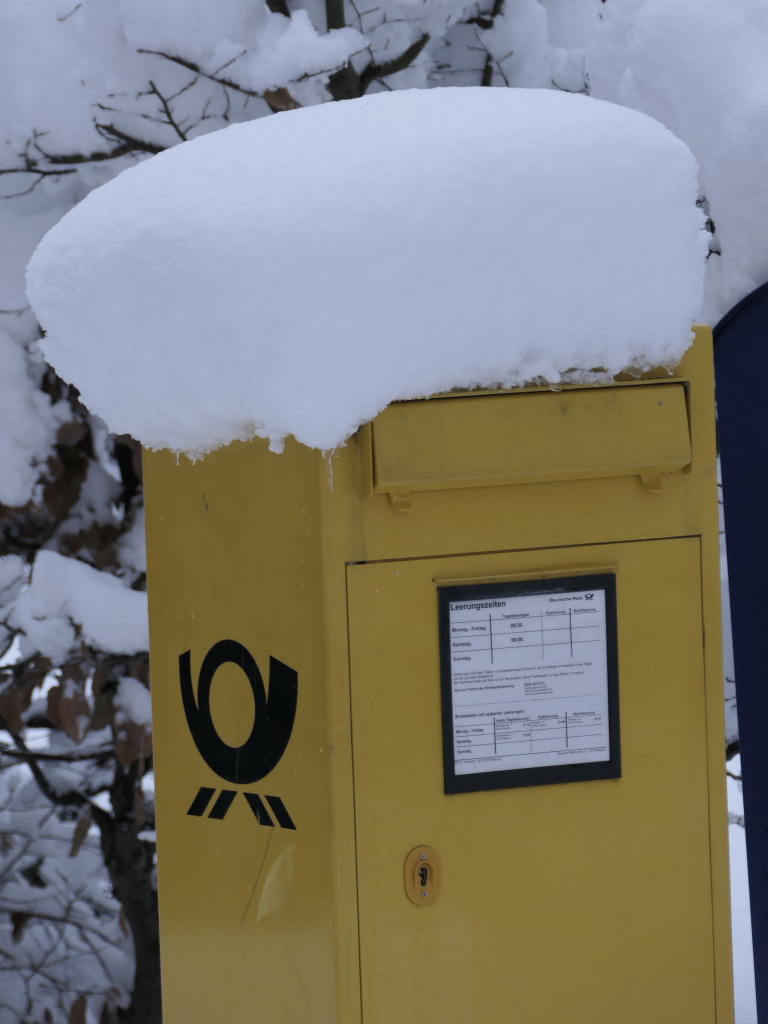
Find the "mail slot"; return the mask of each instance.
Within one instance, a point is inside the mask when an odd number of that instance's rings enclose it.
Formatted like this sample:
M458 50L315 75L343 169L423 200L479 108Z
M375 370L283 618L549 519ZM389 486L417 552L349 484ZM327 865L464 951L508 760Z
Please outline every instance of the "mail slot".
M373 492L406 492L448 488L637 475L644 477L680 471L691 463L691 446L685 387L680 383L615 388L592 388L511 394L436 398L428 401L394 403L369 425L372 463L371 488Z
M196 462L147 451L145 463L164 1021L168 1024L261 1020L270 1024L554 1024L732 1024L719 602L719 550L711 332L698 327L694 347L666 377L624 378L606 384L461 393L392 404L332 455L289 441L280 455L259 439L231 444Z

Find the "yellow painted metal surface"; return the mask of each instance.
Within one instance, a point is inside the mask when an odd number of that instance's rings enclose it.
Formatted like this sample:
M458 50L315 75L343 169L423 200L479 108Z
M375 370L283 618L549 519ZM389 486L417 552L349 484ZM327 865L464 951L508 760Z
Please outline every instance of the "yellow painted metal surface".
M395 403L382 412L372 424L375 491L422 490L558 479L579 479L678 471L690 463L691 449L684 386L678 383L629 387L478 396Z
M699 328L695 345L670 381L624 382L609 388L525 389L500 396L469 395L393 406L331 459L332 481L322 455L289 441L282 455L271 454L262 440L230 445L194 465L161 452L145 455L164 1015L168 1024L263 1021L273 1024L559 1024L564 1018L579 1024L732 1024L731 996L711 334ZM622 778L452 795L443 792L436 594L440 585L612 572L617 575ZM514 481L472 480L471 446L453 455L445 443L460 420L482 440L485 401L543 409L565 397L581 419L580 436L590 460L581 479L558 479L558 471L580 472L562 424L570 415L536 414L538 458L550 457L547 482L520 483L520 458L499 448L480 474ZM413 905L404 885L405 858L420 845L435 849L442 867L438 895L430 906ZM412 491L409 511L397 511L373 459L385 434L390 453L388 485ZM292 680L297 683L295 717L284 751L274 738L290 724ZM640 478L659 470L660 490L652 491ZM183 696L185 665L194 704ZM409 430L390 422L407 411Z
M685 538L565 549L548 554L569 566L590 565L617 573L623 766L622 779L445 796L440 774L425 771L425 764L439 763L442 749L439 687L424 686L414 695L414 680L437 678L439 654L426 631L413 627L433 614L435 577L442 574L533 573L541 566L542 551L352 565L348 569L356 792L361 793L357 817L364 1019L393 1024L406 1020L502 1022L513 1006L519 1020L640 1024L649 1021L715 1022L706 733L699 538ZM453 916L448 928L438 914L413 915L403 904L397 884L403 850L414 839L438 849L445 869L440 910ZM446 1008L436 1013L436 991L443 990Z

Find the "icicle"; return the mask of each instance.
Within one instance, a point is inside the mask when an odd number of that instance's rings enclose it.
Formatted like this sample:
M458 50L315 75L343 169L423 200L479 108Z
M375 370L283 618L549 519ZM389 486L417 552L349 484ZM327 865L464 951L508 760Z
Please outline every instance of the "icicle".
M336 455L338 449L334 448L329 450L323 450L322 454L326 464L327 481L329 493L333 493L334 488L333 479L333 471L332 460Z

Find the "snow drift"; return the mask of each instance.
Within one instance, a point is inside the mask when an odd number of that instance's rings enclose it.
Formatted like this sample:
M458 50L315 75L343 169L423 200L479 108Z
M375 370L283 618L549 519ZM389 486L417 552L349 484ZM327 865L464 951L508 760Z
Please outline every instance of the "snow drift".
M60 375L80 388L84 402L116 431L130 433L147 446L199 454L239 438L265 435L276 449L289 434L308 445L330 450L390 402L472 385L513 385L539 377L554 381L573 368L614 373L625 367L675 363L687 347L701 302L707 239L697 201L696 162L683 142L643 113L582 96L542 90L451 88L379 95L279 114L198 138L145 161L92 193L45 236L28 267L28 295L47 334L42 349Z

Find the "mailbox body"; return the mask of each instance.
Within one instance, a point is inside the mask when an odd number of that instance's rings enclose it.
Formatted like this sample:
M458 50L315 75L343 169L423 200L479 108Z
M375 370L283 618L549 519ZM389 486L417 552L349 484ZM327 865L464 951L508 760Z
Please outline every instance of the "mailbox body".
M289 440L283 454L270 453L262 440L232 444L193 464L164 452L145 455L164 1020L169 1024L259 1020L273 1024L547 1024L566 1019L578 1024L730 1024L732 1013L720 640L718 527L711 335L700 327L694 345L673 377L619 381L611 386L459 394L392 406L329 458ZM437 598L440 587L561 579L610 574L616 580L621 778L445 794ZM178 660L186 653L195 701L230 749L246 744L259 715L275 714L281 664L298 674L295 719L285 751L260 779L255 768L224 779L209 766L187 723ZM414 906L403 883L405 858L422 843L441 858L440 892L429 906ZM223 661L204 700L197 685L205 656L223 639L255 658L267 697L248 681L248 664Z

